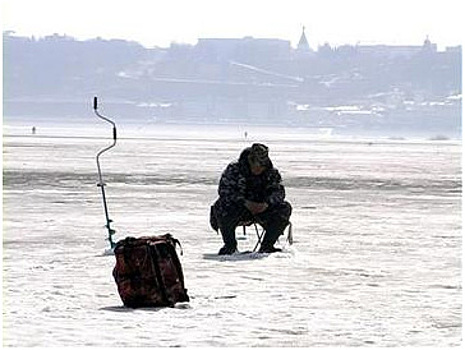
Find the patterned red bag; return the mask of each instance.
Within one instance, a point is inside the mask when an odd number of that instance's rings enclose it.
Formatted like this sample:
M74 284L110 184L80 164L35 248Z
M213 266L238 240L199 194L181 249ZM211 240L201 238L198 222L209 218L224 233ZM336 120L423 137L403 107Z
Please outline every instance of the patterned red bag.
M144 307L172 306L178 302L190 301L184 285L184 278L181 264L176 251L176 245L180 243L170 235L170 234L158 236L147 236L138 238L128 237L116 243L114 251L116 259L116 264L113 271L113 275L117 285L119 294L125 306L133 308Z

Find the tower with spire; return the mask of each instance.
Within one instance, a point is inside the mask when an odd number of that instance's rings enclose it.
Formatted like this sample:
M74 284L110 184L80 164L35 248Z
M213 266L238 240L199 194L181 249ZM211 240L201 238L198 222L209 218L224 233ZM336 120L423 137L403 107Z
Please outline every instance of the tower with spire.
M302 33L295 52L295 58L301 60L301 59L305 59L310 57L313 56L314 52L313 51L310 47L305 33L305 26L303 26L302 29Z
M429 38L429 35L427 35L425 41L424 39L423 48L423 52L436 52L437 50L437 44L433 44Z
M303 26L302 29L302 33L299 41L297 47L297 51L304 53L305 52L310 52L311 50L306 37L305 32L305 26Z

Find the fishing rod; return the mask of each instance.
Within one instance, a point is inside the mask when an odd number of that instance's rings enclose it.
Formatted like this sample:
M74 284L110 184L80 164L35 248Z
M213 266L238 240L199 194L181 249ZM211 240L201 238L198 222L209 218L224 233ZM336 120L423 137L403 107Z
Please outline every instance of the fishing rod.
M112 237L115 233L115 229L112 229L110 225L112 221L109 217L108 209L106 201L105 188L105 183L103 182L100 163L100 156L105 152L112 148L116 145L117 137L116 125L113 121L106 117L102 115L98 112L98 102L97 97L94 97L93 102L93 109L96 115L101 119L111 124L113 128L113 140L112 144L106 147L99 151L96 157L98 172L99 181L97 186L101 188L104 209L106 220L106 227L108 231L108 239L110 243L110 247L112 251L116 244L113 241Z

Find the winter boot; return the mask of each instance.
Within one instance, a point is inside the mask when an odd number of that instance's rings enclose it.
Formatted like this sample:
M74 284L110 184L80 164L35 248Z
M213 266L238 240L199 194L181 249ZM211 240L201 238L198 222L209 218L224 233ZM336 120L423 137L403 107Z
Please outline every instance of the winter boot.
M224 245L220 250L218 254L219 255L230 255L236 252L237 244L237 242L235 236L235 227L231 226L224 226L220 228L220 231L223 239Z
M263 239L263 241L259 250L260 253L271 253L281 251L283 249L275 248L274 245L279 237L279 236L283 234L282 230L280 229L272 228L268 228Z
M236 252L236 246L226 245L225 245L219 250L218 255L230 255Z
M282 249L274 247L275 246L267 246L261 245L260 250L259 248L259 253L269 253L282 252Z

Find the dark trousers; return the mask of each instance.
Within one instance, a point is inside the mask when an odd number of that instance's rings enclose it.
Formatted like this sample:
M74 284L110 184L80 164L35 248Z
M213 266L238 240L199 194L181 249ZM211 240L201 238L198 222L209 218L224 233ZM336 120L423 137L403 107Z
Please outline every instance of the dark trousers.
M289 219L291 215L292 209L291 205L285 201L277 205L269 206L267 210L254 216L247 208L233 205L226 207L222 207L218 200L214 205L214 210L216 214L217 225L221 233L224 242L226 246L235 247L237 246L235 235L235 229L238 225L240 223L254 220L264 228L266 232L262 242L262 247L272 247L289 223Z

